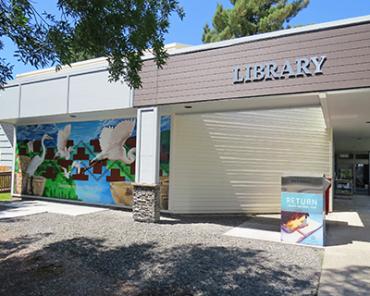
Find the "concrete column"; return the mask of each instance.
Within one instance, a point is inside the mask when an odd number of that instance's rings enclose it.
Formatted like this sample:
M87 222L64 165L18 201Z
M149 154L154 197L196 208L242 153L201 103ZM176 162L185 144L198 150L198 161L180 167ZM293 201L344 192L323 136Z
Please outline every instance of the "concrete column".
M133 217L135 221L154 223L159 222L160 216L160 205L159 182L159 159L160 137L160 117L158 107L148 107L144 108L138 109L137 114L137 139L136 162L136 171L134 187L133 202Z

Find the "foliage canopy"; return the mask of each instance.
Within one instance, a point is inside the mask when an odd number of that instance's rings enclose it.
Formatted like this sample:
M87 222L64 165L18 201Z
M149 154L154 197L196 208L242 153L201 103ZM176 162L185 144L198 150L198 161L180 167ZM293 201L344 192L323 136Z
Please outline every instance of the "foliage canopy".
M284 0L230 0L233 7L229 9L225 9L221 4L218 4L212 22L212 29L207 23L204 28L202 39L204 43L216 42L240 37L284 29L284 25L287 23L309 4L309 0L296 0L292 1Z
M141 85L139 73L142 67L142 56L147 49L152 49L157 66L161 67L165 62L167 56L164 46L164 35L169 29L169 18L172 13L177 13L180 18L184 18L184 12L177 0L57 0L58 14L37 11L31 0L0 0L0 51L4 46L4 38L8 38L15 43L17 50L14 54L19 61L29 64L37 68L54 65L59 69L61 64L68 65L73 62L93 57L108 57L110 79L116 81L123 79L128 82L130 86L137 88ZM12 78L13 65L9 64L6 59L0 57L0 88L4 85L8 79Z

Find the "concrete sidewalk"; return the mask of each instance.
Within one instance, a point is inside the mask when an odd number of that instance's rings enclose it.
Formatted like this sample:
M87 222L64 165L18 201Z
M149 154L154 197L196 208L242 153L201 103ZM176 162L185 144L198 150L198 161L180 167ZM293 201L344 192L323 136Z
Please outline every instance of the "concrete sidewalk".
M326 218L326 224L327 232L325 249L318 296L347 295L370 295L370 197L366 196L354 196L352 200L335 200L335 212L329 214ZM227 231L224 235L228 236L241 237L249 239L255 239L267 241L280 242L280 215L257 215L242 224Z
M53 213L74 216L76 216L98 212L106 210L107 209L102 208L87 206L67 204L58 203L54 202L38 201L34 200L22 200L24 201L2 202L0 204L0 219L4 219L13 218L42 213Z
M335 212L331 214L332 222L327 223L327 245L325 252L320 282L319 292L318 296L337 295L370 295L370 197L366 196L354 196L352 200L335 200Z

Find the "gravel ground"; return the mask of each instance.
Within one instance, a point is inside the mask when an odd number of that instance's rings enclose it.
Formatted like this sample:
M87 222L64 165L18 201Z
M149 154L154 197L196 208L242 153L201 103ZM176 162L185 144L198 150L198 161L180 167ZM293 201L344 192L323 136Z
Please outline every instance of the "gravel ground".
M162 220L160 224L146 224L133 222L130 212L108 210L102 212L75 217L53 214L41 214L14 219L0 220L0 295L275 295L315 295L318 287L323 251L318 249L228 237L221 235L231 228L245 222L246 217L190 217Z

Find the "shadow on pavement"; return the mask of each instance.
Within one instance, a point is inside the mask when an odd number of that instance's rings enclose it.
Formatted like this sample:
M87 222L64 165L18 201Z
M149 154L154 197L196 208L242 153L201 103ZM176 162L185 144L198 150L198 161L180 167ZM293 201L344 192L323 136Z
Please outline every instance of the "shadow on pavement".
M327 235L326 246L339 246L353 243L354 241L370 243L370 200L368 197L360 196L355 196L350 200L334 199L334 214L343 214L343 217L352 217L357 217L361 225L350 225L349 221L327 221Z
M340 269L329 269L325 270L325 271L330 279L330 282L326 281L324 286L320 286L320 291L319 296L334 295L345 295L368 296L370 289L370 267L353 265ZM369 279L365 282L364 279Z

